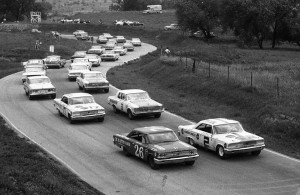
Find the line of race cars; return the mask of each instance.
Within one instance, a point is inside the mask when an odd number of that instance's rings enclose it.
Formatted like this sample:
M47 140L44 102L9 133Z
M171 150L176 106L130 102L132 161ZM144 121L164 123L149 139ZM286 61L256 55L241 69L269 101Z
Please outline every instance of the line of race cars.
M238 121L222 118L204 120L192 125L179 125L177 132L169 128L161 126L140 127L134 129L129 133L113 135L113 143L117 146L121 148L126 155L132 155L147 161L152 169L158 169L161 164L176 163L184 163L187 165L193 165L199 155L195 146L200 146L216 152L221 159L226 159L230 154L241 153L250 153L255 156L259 155L266 145L263 138L245 131L242 126ZM61 68L65 66L66 60L60 59L60 56L48 56L44 59L33 59L23 63L24 67L24 71L22 78L24 85L25 94L31 99L35 96L50 96L54 101L54 106L60 116L64 116L68 118L71 123L80 120L90 120L95 119L103 123L105 116L105 110L101 105L97 104L93 96L86 92L89 90L102 90L107 94L109 91L109 83L100 71L92 71L92 66L100 66L101 60L108 60L104 54L113 54L118 57L121 53L118 47L124 47L125 43L128 43L124 37L120 36L113 38L109 33L105 33L99 36L97 43L106 45L93 45L89 51L77 51L71 58L71 63L68 69L68 80L75 80L78 85L79 90L83 90L83 92L66 94L60 98L56 98L56 90L49 79L46 75L46 68L54 66ZM132 120L139 116L149 115L159 119L164 111L164 106L160 103L150 98L149 94L145 91L140 89L127 89L117 91L116 95L108 96L108 104L112 106L113 111L116 113L122 112L127 114L129 119ZM100 37L108 39L106 43L100 41ZM107 47L108 42L113 43L114 47ZM178 137L180 137L187 142L180 141ZM113 52L104 53L109 49ZM114 58L109 60L118 60Z

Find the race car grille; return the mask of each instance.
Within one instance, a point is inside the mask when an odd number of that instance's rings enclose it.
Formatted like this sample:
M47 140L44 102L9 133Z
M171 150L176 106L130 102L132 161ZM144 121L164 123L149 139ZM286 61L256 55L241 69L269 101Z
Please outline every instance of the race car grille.
M192 151L187 150L185 151L178 151L167 153L166 156L167 158L172 157L187 156L191 155L192 153Z
M161 110L161 107L159 106L154 106L152 107L141 107L136 109L137 112L141 112L156 111Z
M251 146L256 145L257 142L255 141L246 141L248 142L244 142L243 145L246 146Z
M108 84L106 83L92 83L88 84L88 86L108 86Z
M81 114L79 115L84 116L97 114L97 110L93 110L89 111L85 111L79 113Z

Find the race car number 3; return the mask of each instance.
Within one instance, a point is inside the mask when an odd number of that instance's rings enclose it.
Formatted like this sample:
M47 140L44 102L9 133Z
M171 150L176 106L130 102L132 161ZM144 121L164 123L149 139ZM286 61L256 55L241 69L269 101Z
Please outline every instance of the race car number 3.
M139 147L139 145L136 145L134 146L135 150L135 154L138 158L139 157L143 159L144 157L143 151L143 147Z

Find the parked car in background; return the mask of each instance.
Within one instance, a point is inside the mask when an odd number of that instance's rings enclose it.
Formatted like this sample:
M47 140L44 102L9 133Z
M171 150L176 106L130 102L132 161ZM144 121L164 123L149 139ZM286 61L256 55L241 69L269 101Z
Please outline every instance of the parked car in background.
M171 30L180 30L181 29L179 25L177 24L170 24L172 25L166 26L165 25L164 30L168 31Z
M105 53L100 56L102 61L117 61L119 58L119 54L113 53Z
M123 37L125 36L116 36L116 42L119 43L125 43L126 41L127 40Z
M141 13L145 14L160 13L162 13L162 5L148 5L146 10L145 10Z
M90 37L87 32L82 32L80 33L79 33L75 36L77 40L90 40Z
M93 54L100 55L104 53L105 52L105 48L92 48L88 50L87 53L88 54Z
M97 40L96 42L100 44L104 44L108 42L108 38L104 37L106 36L100 35Z
M87 64L83 63L74 63L70 64L68 71L68 77L69 81L76 80L77 77L83 72L90 71L90 67Z
M124 43L123 47L127 49L127 51L134 51L134 47L132 43L131 42L127 42L125 43Z
M74 121L81 120L89 120L96 119L101 122L105 121L104 120L105 114L105 109L101 106L95 102L93 96L87 93L69 93L71 94L66 94L61 97L63 98L58 98L54 99L54 106L55 108L58 112L60 116L64 116L68 118L70 121L70 123L74 123Z
M148 115L152 115L156 118L159 118L164 110L164 109L163 105L151 99L149 95L146 91L138 89L129 89L125 90L120 90L113 96L109 96L108 99L108 104L112 106L114 111L116 113L120 111L126 113L131 121L133 119L137 116Z
M44 60L45 65L48 69L50 67L55 67L60 68L64 67L66 63L66 60L60 58L62 57L58 55L49 55L51 56L47 56Z
M44 60L42 59L29 59L28 61L20 63L24 66L24 67L28 65L30 66L34 65L38 65L38 66L42 65L43 67L44 63Z
M99 55L95 54L86 54L85 59L86 57L89 61L90 62L92 63L92 66L100 66L101 61L101 57Z
M160 126L152 126L148 127L141 127L133 129L130 133L118 134L113 135L113 141L115 145L121 148L126 155L130 155L135 156L145 161L147 161L152 169L158 169L161 164L184 163L189 166L192 166L199 156L195 147L190 146L184 142L180 141L172 129L166 127Z
M113 50L111 51L113 52L120 55L121 56L125 55L127 53L127 49L122 46L115 46Z
M22 82L24 83L28 77L39 76L46 76L47 74L46 69L44 65L27 65L26 67L25 65L24 71L22 75Z
M99 45L93 45L92 44L91 49L103 49L103 46Z
M73 32L73 34L75 37L80 34L86 32L83 30L77 30Z
M79 89L82 89L83 91L92 90L102 90L106 93L110 92L109 91L109 83L105 78L101 72L97 71L90 71L88 72L82 72L76 79Z
M75 51L75 52L71 57L71 61L72 63L74 59L77 58L84 58L86 54L86 51Z
M113 39L113 36L111 34L107 33L103 33L103 36L107 38L108 39Z
M178 135L184 139L191 145L198 145L208 149L216 152L218 156L222 159L226 158L228 155L238 153L250 153L255 156L259 155L264 148L265 144L264 139L261 137L245 131L242 126L238 121L222 118L216 118L214 119L209 119L200 121L196 124L190 125L180 125L178 128Z
M49 96L53 99L56 98L56 89L53 85L50 80L47 76L35 76L31 77L27 77L24 83L24 87L25 93L31 101L33 97L42 96Z
M132 38L131 42L133 45L134 46L141 46L141 40L138 38Z

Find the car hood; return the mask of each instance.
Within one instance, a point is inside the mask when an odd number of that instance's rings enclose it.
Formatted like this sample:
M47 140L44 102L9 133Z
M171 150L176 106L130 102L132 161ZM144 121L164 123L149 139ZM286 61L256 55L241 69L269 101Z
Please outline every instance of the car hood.
M233 143L249 141L258 140L262 140L263 138L259 136L255 135L245 131L241 132L237 132L224 134L218 134L214 135L214 139L215 138L219 140L224 141L226 143Z
M192 146L188 145L188 144L178 140L178 141L173 142L169 142L153 144L149 144L150 148L154 151L163 152L170 152L186 150L191 150L196 149Z
M93 110L104 109L103 107L96 103L88 103L90 104L85 104L69 105L68 107L72 112L77 111L86 111Z
M83 79L83 82L86 83L104 83L102 82L107 83L109 82L104 78L95 78L91 79Z
M150 107L155 106L159 106L163 105L151 99L147 99L149 100L137 100L131 101L129 102L137 106L138 107Z
M90 60L88 61L95 62L100 60L95 58L90 58L92 59L88 59Z
M56 88L50 83L38 83L36 84L31 84L28 86L32 89L45 89Z

